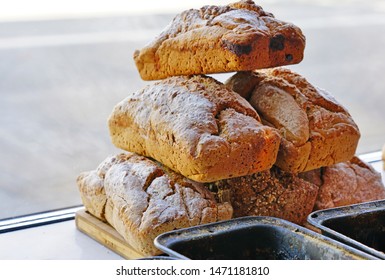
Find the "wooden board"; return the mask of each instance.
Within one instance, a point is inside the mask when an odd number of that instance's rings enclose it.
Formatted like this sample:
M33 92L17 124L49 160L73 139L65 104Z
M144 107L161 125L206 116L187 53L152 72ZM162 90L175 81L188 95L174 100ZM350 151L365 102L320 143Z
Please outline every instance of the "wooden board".
M83 209L76 212L75 219L76 226L79 230L92 238L104 246L118 254L127 259L134 259L143 258L144 256L140 253L133 249L122 237L115 229L108 224L96 218Z

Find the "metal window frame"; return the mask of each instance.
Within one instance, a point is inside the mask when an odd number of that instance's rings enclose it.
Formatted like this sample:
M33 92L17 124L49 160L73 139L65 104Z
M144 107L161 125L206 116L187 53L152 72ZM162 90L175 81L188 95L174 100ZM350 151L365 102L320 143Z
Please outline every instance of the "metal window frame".
M26 215L9 218L0 220L0 234L13 231L31 228L34 227L56 223L57 223L75 219L75 213L79 210L85 208L82 206L76 206L72 207L42 212Z

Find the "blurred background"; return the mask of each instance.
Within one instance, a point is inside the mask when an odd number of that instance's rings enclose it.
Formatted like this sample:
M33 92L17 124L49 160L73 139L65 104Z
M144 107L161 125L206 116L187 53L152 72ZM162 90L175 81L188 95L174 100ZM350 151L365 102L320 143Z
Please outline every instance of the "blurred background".
M8 1L0 0L0 214L0 219L72 206L81 204L76 184L76 178L80 172L93 169L108 156L119 151L110 142L107 124L107 119L114 105L124 98L128 92L135 91L150 83L142 81L135 67L132 57L134 50L142 47L163 29L177 13L190 8L197 8L209 4L226 4L234 1L135 1L112 0L107 1L71 0L64 1L52 0L16 0ZM300 64L288 67L308 78L309 82L327 90L342 104L347 108L360 128L362 134L357 153L362 154L380 150L385 142L385 0L306 1L263 0L255 2L279 19L293 23L301 28L307 40L304 60ZM212 75L222 81L232 74Z

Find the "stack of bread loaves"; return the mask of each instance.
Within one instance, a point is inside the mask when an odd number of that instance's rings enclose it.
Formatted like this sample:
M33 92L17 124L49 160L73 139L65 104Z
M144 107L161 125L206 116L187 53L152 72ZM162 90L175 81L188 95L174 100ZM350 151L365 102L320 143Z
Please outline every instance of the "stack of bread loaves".
M109 157L94 170L80 174L77 180L82 200L88 212L111 225L141 254L150 255L159 253L152 241L159 234L166 231L243 216L256 215L276 216L299 224L305 223L308 214L315 209L385 198L385 192L379 174L354 156L360 135L358 128L345 108L326 92L312 85L302 77L280 66L298 63L304 58L305 38L298 27L276 19L250 0L244 0L225 6L210 6L185 11L178 15L156 39L134 54L134 60L143 80L159 80L136 92L130 94L114 108L108 121L112 143L126 152ZM237 72L223 84L206 74Z

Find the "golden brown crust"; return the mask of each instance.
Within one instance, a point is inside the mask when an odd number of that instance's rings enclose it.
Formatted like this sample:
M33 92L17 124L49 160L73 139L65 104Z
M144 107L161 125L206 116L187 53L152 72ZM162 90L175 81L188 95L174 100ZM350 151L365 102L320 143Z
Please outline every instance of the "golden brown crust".
M272 216L284 219L299 224L304 224L308 215L312 212L317 195L318 190L317 186L306 181L293 174L287 173L282 171L274 166L272 169L251 175L216 182L215 186L211 185L210 188L214 188L219 195L226 192L230 192L224 196L229 197L234 210L234 217L253 216Z
M274 129L261 124L259 116L247 101L212 78L201 76L179 76L169 78L153 84L136 93L131 94L115 107L109 119L110 134L113 142L117 147L142 155L153 158L179 173L193 180L201 182L208 182L250 174L263 170L269 169L275 161L279 146L280 136Z
M77 183L80 194L81 199L83 204L89 213L103 221L106 221L105 217L105 213L106 197L104 187L104 182L102 178L94 170L89 172L82 172L77 178Z
M104 182L105 176L108 170L115 164L126 161L134 154L128 153L126 154L121 154L114 156L107 157L98 167L96 170L86 172L82 172L77 178L77 183L81 197L82 202L86 209L93 215L101 220L106 221L105 214L105 208L107 200L104 186Z
M375 170L369 165L357 157L355 156L350 161L336 164L331 166L323 167L319 169L310 171L299 175L304 179L316 184L320 187L316 203L315 204L315 210L337 207L376 200L385 199L385 188L380 173Z
M313 86L301 76L284 68L275 68L249 72L236 73L225 83L228 87L237 91L248 99L250 103L257 111L261 117L263 123L278 129L282 137L279 153L275 164L283 170L294 173L302 172L349 160L354 156L360 135L359 130L347 110L325 91ZM241 86L242 82L248 85Z
M217 203L211 193L201 184L189 180L151 160L131 153L126 153L110 157L100 164L97 170L103 170L103 172L92 171L82 173L78 181L82 198L86 198L85 208L92 214L101 219L105 220L115 228L131 246L144 255L153 255L161 252L153 246L153 241L156 236L167 231L228 219L232 218L232 206L228 203ZM83 178L99 178L96 180L88 180ZM92 211L100 208L99 212Z
M251 70L298 63L302 60L305 44L305 38L299 28L291 24L275 19L273 15L264 11L260 6L256 5L250 0L244 0L224 6L204 6L200 10L192 9L185 11L178 15L174 19L159 36L142 49L134 52L134 60L143 80L155 80L178 75L206 74L213 73Z

